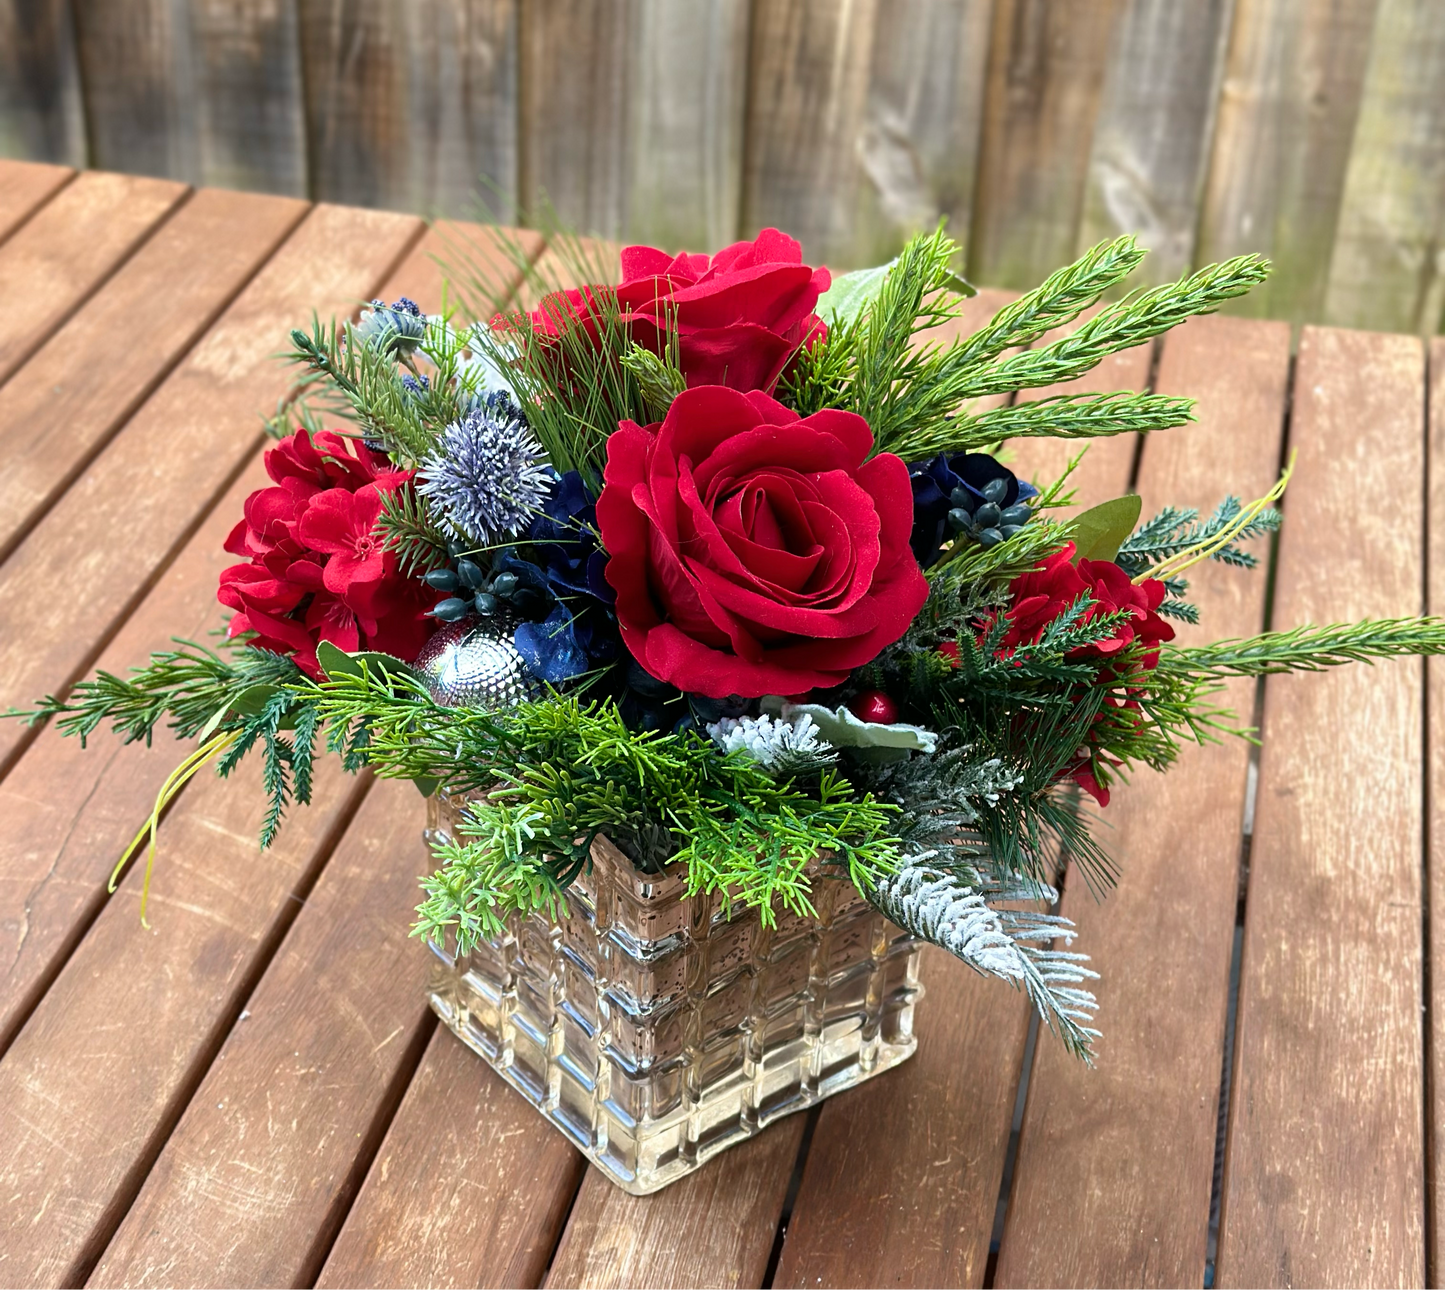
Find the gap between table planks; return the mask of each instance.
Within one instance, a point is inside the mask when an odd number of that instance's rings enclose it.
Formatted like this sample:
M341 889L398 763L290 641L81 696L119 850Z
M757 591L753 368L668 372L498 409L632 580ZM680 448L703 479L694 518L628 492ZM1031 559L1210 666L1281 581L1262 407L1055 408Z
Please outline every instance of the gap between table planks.
M0 244L4 241L63 186L74 179L76 172L68 166L24 162L5 159L0 161Z
M65 324L54 331L24 367L22 375L0 387L0 562L4 559L257 272L307 210L306 202L204 189L183 205Z
M188 195L187 185L170 181L92 171L83 173L62 187L0 246L0 297L15 303L0 315L0 380L14 372L64 317L91 294Z
M1101 970L1098 1067L1090 1071L1043 1033L1031 1078L995 1285L1189 1285L1203 1282L1248 763L1250 745L1232 740L1183 750L1179 765L1165 776L1142 769L1113 795L1101 840L1119 863L1119 886L1101 903L1072 881L1061 909L1079 925L1081 947ZM1197 398L1199 423L1145 437L1137 485L1148 516L1165 505L1196 506L1207 516L1227 490L1255 498L1268 490L1277 473L1288 389L1290 335L1288 324L1208 317L1191 321L1166 337L1156 380L1160 392ZM1262 565L1252 573L1214 563L1190 571L1191 598L1200 608L1201 626L1177 625L1180 643L1253 634L1264 626L1268 543L1255 543ZM1253 716L1255 683L1241 678L1218 700L1247 724Z
M148 936L128 900L107 903L0 1062L0 1086L13 1113L0 1126L0 1174L12 1182L0 1272L18 1281L83 1279L121 1217L253 980L309 883L364 786L343 788L340 771L327 765L317 775L317 802L266 857L254 858L261 803L256 768L243 770L236 785L209 780L186 794L164 824L170 864L157 885L155 907L170 931ZM344 313L380 282L421 230L417 219L318 207L187 360L111 445L123 453L145 448L149 435L191 425L196 456L220 459L207 469L226 470L229 439L234 470L252 461L251 483L257 485L255 405L284 388L286 376L272 361L274 320L311 307ZM55 547L89 537L120 558L135 561L136 543L119 543L102 526L123 521L128 483L155 471L91 470L31 536L17 558L48 536ZM138 820L130 816L97 867L50 908L52 957L72 940L64 923L95 907L105 870ZM214 596L214 556L235 516L217 509L202 524L185 562L186 591ZM213 496L201 487L188 496L174 456L167 467L180 477L164 497L181 515L168 517L174 530ZM92 483L93 504L56 531L62 507ZM146 636L165 636L175 625L146 616ZM54 780L30 786L50 798L58 791ZM228 502L237 512L245 493L238 483ZM32 958L24 965L43 974L53 965ZM109 1047L118 1033L126 1037L124 1050ZM135 579L145 572L116 563ZM163 595L156 609L173 608Z
M1445 971L1440 967L1445 946L1445 788L1445 667L1440 659L1427 660L1427 736L1426 835L1427 909L1427 989L1428 1025L1425 1054L1428 1082L1426 1159L1428 1284L1438 1284L1440 1273L1440 1243L1445 1230L1445 1197L1441 1193L1443 1137L1440 1126L1445 1125L1445 1072L1441 1068L1445 1042L1440 1030L1445 1021ZM1427 515L1428 560L1427 611L1434 614L1445 612L1445 479L1445 413L1445 338L1436 338L1430 345L1428 386Z
M76 681L260 445L260 413L272 407L286 383L275 359L279 329L319 307L326 313L352 308L421 233L421 221L409 216L318 205L304 220L195 348L63 495L0 568L0 602L23 612L16 629L0 641L0 708L27 704L46 691L59 692ZM7 768L33 735L14 721L0 724L0 772ZM57 594L57 588L85 587L85 595Z
M190 788L162 828L162 866L153 896L156 935L142 932L131 900L110 902L46 995L0 1068L0 1088L12 1087L19 1114L13 1144L0 1124L0 1160L10 1156L17 1192L43 1210L84 1215L59 1230L31 1231L0 1259L34 1278L56 1269L62 1279L85 1273L110 1237L267 961L362 791L338 791L339 770L318 775L318 802L287 828L274 851L254 861L254 836L260 816L259 783L253 769L238 785L207 780ZM245 494L264 479L255 461L176 563L195 614L213 616L216 555ZM415 945L406 945L406 900L416 901L412 860L425 861L419 845L420 802L409 789L409 816L392 803L392 813L409 827L413 847L388 846L407 858L383 886L383 905L398 934L381 945L373 976L390 960L420 965ZM104 1016L143 1020L144 1043L127 1039L127 1069L121 1075L85 1056L95 1047L95 1030L74 1026L74 1016ZM364 918L370 889L352 872L345 877L341 906ZM157 985L170 965L189 965L189 980L170 991ZM185 844L210 835L210 851L187 868ZM124 1125L112 1124L102 1110L76 1116L71 1108L101 1108L124 1107ZM161 605L148 615L152 628L170 626L172 605ZM402 270L424 268L431 243L421 244ZM403 973L412 1003L423 1001L419 981ZM364 1092L347 1111L377 1114ZM415 1046L402 1048L411 1066L415 1066ZM181 571L188 558L198 577ZM375 994L362 987L352 997Z
M1426 1274L1422 985L1423 728L1421 660L1404 659L1311 675L1269 678L1265 688L1258 794L1246 903L1235 1057L1217 1268L1217 1285L1422 1285ZM1417 613L1424 589L1424 520L1419 482L1425 471L1423 350L1418 338L1306 327L1299 348L1290 434L1300 455L1279 543L1273 626ZM1388 522L1361 523L1360 498L1395 496Z

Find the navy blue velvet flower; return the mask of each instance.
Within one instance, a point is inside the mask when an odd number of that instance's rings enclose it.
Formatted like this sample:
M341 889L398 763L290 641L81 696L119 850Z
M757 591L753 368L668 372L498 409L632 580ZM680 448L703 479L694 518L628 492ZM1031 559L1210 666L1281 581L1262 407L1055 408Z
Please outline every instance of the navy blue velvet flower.
M587 596L611 606L616 595L604 577L607 555L599 549L595 502L576 470L554 477L548 495L542 500L542 513L534 516L528 535L550 582L559 595Z
M542 680L554 686L576 678L591 669L591 661L577 640L574 616L566 604L557 601L546 619L540 622L522 622L514 631L514 643L529 671Z
M927 568L938 560L944 542L952 536L949 520L950 511L962 508L972 515L981 505L992 504L1002 511L1037 496L1039 491L1030 483L1018 479L1009 469L987 454L969 453L947 457L942 454L930 461L914 463L909 468L914 498L914 523L910 544L921 568ZM985 490L998 496L985 497Z

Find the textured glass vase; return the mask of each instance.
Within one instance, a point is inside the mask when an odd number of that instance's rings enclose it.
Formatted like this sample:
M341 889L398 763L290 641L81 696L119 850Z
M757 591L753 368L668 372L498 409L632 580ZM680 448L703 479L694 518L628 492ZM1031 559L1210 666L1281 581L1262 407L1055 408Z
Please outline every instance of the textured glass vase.
M686 897L682 874L645 875L604 838L593 845L591 870L568 892L569 915L558 925L538 915L510 918L506 932L456 961L439 947L429 998L438 1016L621 1187L634 1195L654 1192L775 1121L900 1063L916 1050L912 1013L920 995L917 943L870 907L847 881L820 878L813 884L817 921L780 913L775 927L764 928L756 911L739 909L728 919L717 896ZM440 793L429 801L428 840L452 833L458 806Z

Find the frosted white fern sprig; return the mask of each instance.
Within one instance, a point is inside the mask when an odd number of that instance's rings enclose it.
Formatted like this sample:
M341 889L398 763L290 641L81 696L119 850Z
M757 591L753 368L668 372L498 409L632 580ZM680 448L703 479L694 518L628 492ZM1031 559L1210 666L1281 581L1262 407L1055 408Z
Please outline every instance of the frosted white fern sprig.
M965 881L961 876L930 866L925 855L880 878L868 898L896 925L951 952L978 972L1004 979L1027 993L1042 1019L1074 1054L1090 1062L1090 1046L1100 1033L1092 1027L1097 1000L1083 984L1099 976L1085 966L1087 955L1051 947L1055 940L1070 944L1077 932L1069 919L1039 911L995 908L995 903L1058 899L1052 888L1025 879L1013 882Z

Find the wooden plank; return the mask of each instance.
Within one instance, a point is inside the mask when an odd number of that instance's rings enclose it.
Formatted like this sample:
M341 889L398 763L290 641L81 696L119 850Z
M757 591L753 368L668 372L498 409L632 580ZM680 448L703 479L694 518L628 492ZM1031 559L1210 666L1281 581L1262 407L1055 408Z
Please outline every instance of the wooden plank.
M1232 0L1198 0L1186 5L1170 0L1130 0L1122 14L1106 74L1089 157L1085 196L1076 245L1079 254L1103 240L1133 231L1152 253L1132 280L1137 285L1155 285L1175 279L1191 267Z
M1246 252L1262 252L1275 262L1271 280L1231 304L1229 312L1310 321L1320 314L1370 42L1371 26L1378 0L1236 0L1195 261L1203 263Z
M433 1027L424 996L427 951L407 935L417 897L417 875L431 866L420 837L424 804L411 784L384 780L373 787L214 1061L176 1125L88 1284L135 1286L193 1284L272 1285L312 1284Z
M1445 276L1437 249L1445 233L1445 101L1437 90L1445 76L1445 10L1428 0L1381 0L1375 23L1360 112L1355 129L1331 259L1324 320L1342 325L1429 334L1438 329L1445 301Z
M916 1013L920 1043L916 1056L898 1068L823 1103L774 1281L777 1286L982 1285L1029 1024L1027 1000L1000 982L984 980L942 950L925 950L923 976L927 995Z
M4 558L250 279L307 210L296 200L230 193L212 189L197 193L63 326L56 330L16 378L0 387L0 561Z
M164 0L77 0L74 6L94 162L118 170L164 175L188 181L303 196L307 190L303 94L295 0L272 0L239 6L230 0L195 0L183 5Z
M563 1137L446 1028L438 1026L316 1284L321 1287L471 1286L536 1286L542 1282L585 1168L585 1160Z
M313 805L290 820L273 849L258 856L255 837L266 807L258 761L223 781L207 774L165 820L150 901L151 931L142 927L137 908L140 873L133 871L117 898L109 902L0 1063L0 1094L8 1111L0 1125L0 1210L7 1238L0 1249L0 1278L12 1284L81 1284L110 1238L186 1101L251 992L253 984L365 789L329 758L317 771ZM190 750L171 744L173 764Z
M995 0L976 201L968 255L969 275L975 281L1026 289L1074 257L1086 181L1089 152L1105 71L1113 50L1122 0L1100 0L1084 6L1065 0Z
M1218 1258L1218 1284L1394 1285L1423 1283L1425 1275L1422 1031L1422 665L1414 659L1268 681L1239 992L1236 1057ZM1273 620L1276 627L1417 612L1423 591L1421 492L1398 481L1420 481L1424 467L1422 349L1413 338L1310 327L1300 341L1290 437L1301 453L1279 547ZM1396 495L1389 524L1359 525L1360 497Z
M1200 1283L1205 1261L1249 747L1238 740L1188 749L1167 776L1141 769L1105 809L1100 839L1119 863L1120 885L1100 904L1078 883L1066 891L1062 910L1080 926L1080 947L1101 973L1097 1069L1089 1070L1045 1034L1035 1058L995 1285L1187 1285ZM1199 399L1199 424L1146 441L1138 483L1148 515L1165 505L1196 506L1207 515L1228 491L1251 498L1265 492L1276 477L1288 382L1290 331L1285 323L1203 317L1169 334L1160 360L1159 389ZM1263 626L1267 576L1213 564L1190 571L1190 597L1202 612L1200 626L1177 625L1181 643L1252 634ZM1248 722L1253 711L1254 681L1240 679L1217 700Z
M71 10L66 0L0 0L0 155L83 166L86 162L86 133Z
M1427 938L1429 1028L1427 1034L1428 1087L1427 1178L1431 1184L1427 1196L1427 1249L1430 1253L1429 1284L1439 1283L1440 1240L1445 1231L1445 1194L1439 1183L1445 1163L1445 1073L1445 1033L1445 921L1445 669L1438 660L1427 660L1427 775L1426 859L1429 907ZM1429 346L1429 415L1427 517L1445 515L1445 339L1435 339ZM1427 521L1429 543L1427 595L1427 612L1438 615L1445 611L1445 526Z
M115 622L122 619L188 535L195 520L227 486L260 441L257 411L273 406L288 377L273 358L290 323L303 322L314 308L323 316L350 310L354 302L369 295L422 229L414 217L322 206L315 208L207 335L66 493L0 569L0 598L19 625L0 641L0 707L26 704L42 693L63 688L87 668ZM0 767L9 762L30 736L12 721L0 728ZM107 486L111 478L146 482L118 492ZM56 587L85 586L85 596L56 595Z
M104 903L110 865L123 848L179 756L166 739L152 748L125 748L101 731L91 737L89 751L47 729L0 786L0 815L13 823L0 842L0 1053ZM101 656L99 666L118 673L143 660L152 649L165 647L174 634L200 641L217 622L216 576L234 560L221 547L247 493L267 480L255 458ZM439 241L435 231L422 239L381 289L391 298L405 290L430 311L440 306L441 275L431 255ZM247 197L234 199L251 206L264 199ZM343 294L336 303L343 309L349 302Z
M753 1139L722 1153L695 1173L649 1197L630 1197L594 1168L588 1170L545 1283L546 1287L624 1287L645 1285L663 1290L685 1287L758 1287L763 1284L778 1222L806 1124L806 1117L794 1114Z
M810 257L844 269L886 262L911 234L948 218L951 235L967 245L978 157L992 0L921 0L905 5L870 3L840 5L828 0L792 0L754 7L745 192L742 219L745 233L773 224L799 237Z
M1073 478L1076 495L1075 506L1059 513L1067 515L1127 492L1140 436L1133 433L1089 440L1034 438L1015 439L1008 444L1009 465L1022 476L1042 487L1060 476L1070 460L1085 450L1085 456ZM1092 369L1075 380L1046 387L1019 391L1018 402L1032 402L1066 393L1101 393L1123 390L1141 391L1147 389L1154 350L1150 343L1108 355ZM1048 333L1034 346L1039 347L1067 335L1103 308L1095 305L1072 324Z
M745 0L635 0L628 13L625 139L625 207L622 227L603 231L627 240L678 250L714 251L738 238L747 102L750 5ZM549 147L538 148L538 136L529 129L530 144L538 150L529 170L532 175L560 178Z
M0 160L0 242L4 241L63 186L74 177L74 171L65 166L5 160Z
M383 0L299 0L313 195L330 200L456 215L464 213L479 190L497 219L513 219L517 188L518 0L441 0L399 5Z
M0 298L25 302L25 307L7 310L0 317L0 382L9 377L46 338L48 334L123 262L185 195L184 186L166 181L87 171L65 187L0 247Z

